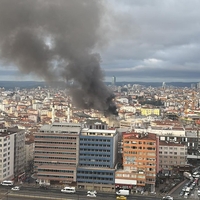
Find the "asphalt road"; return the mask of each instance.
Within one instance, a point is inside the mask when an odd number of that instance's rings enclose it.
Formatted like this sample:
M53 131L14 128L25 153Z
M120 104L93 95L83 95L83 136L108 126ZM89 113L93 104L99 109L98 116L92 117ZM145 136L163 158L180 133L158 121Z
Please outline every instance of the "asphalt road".
M86 191L79 191L74 194L65 194L61 193L59 189L54 189L44 190L36 188L26 187L22 187L20 191L11 191L10 188L0 187L0 192L1 196L0 199L3 200L42 200L46 199L51 200L49 199L58 200L83 200L90 199L105 200L103 199L110 200L114 200L116 199L116 195L111 193L98 193L96 198L93 198L87 197ZM131 195L127 197L127 200L158 200L162 199L162 197L150 196L137 196ZM176 198L173 199L176 200Z

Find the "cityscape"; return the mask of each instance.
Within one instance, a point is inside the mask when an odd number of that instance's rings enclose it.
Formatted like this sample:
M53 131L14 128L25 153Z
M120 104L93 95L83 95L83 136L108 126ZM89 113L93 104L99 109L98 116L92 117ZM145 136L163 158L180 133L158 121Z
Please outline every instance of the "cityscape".
M200 61L199 57L200 43L200 1L176 0L165 1L153 0L125 0L121 1L113 0L55 0L0 0L0 200L34 200L38 199L67 200L105 199L112 200L161 200L200 199Z
M199 137L199 126L200 122L199 109L199 83L193 84L188 88L175 87L164 83L156 88L129 84L122 86L116 86L117 78L113 77L108 87L115 95L114 101L118 114L106 116L103 111L87 109L80 109L74 106L67 89L44 87L39 87L28 89L22 89L18 87L8 90L0 87L0 107L1 113L0 122L1 126L0 143L1 158L0 181L11 180L16 185L36 185L40 187L56 188L74 187L81 191L89 191L93 190L113 194L121 189L130 191L130 194L149 194L156 193L163 194L159 190L163 189L165 183L168 187L168 192L181 182L185 181L184 172L191 173L200 163Z

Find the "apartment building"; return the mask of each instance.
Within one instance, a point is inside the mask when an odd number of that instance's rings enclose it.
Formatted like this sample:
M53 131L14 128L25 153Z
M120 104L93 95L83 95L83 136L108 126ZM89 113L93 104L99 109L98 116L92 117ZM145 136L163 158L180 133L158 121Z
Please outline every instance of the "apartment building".
M55 184L64 184L69 183L76 182L76 174L79 152L79 136L81 129L81 124L69 123L58 123L54 122L54 123L50 125L46 125L42 126L39 132L35 136L35 146L34 165L37 179L39 180L40 184L48 184L46 185Z
M16 128L9 128L8 130L9 132L13 132L15 137L14 146L15 146L14 155L14 171L15 177L19 177L18 178L24 173L25 169L25 137L25 130Z
M5 129L1 128L0 131L0 182L4 180L10 180L14 178L14 149L15 137L14 133L11 133L6 130L8 129Z
M82 129L80 136L80 147L79 145L80 150L79 163L77 171L77 187L90 190L113 191L115 190L114 183L115 185L115 167L117 159L118 134L115 129L110 130L108 129L100 129L106 126L97 123L95 128L94 126L93 129L87 128Z
M29 170L33 167L31 166L34 159L35 144L34 141L25 141L25 157L26 165L26 169Z
M140 111L141 111L141 115L145 116L154 115L158 115L159 117L160 113L160 109L158 108L154 108L142 107Z
M24 130L19 129L15 127L16 128L9 128L1 127L0 132L0 180L13 179L18 180L19 177L24 173L25 167L25 137Z
M122 155L123 159L123 169L116 170L115 179L115 183L117 188L128 188L132 189L136 186L137 187L149 189L149 191L154 191L155 189L156 175L158 171L158 165L159 159L158 154L158 150L157 146L159 142L159 138L155 134L147 133L144 134L140 133L133 132L129 133L123 133L123 151Z
M174 167L184 167L187 163L187 146L184 145L179 143L164 141L160 141L159 144L159 165L160 171L161 169L163 173L171 174Z

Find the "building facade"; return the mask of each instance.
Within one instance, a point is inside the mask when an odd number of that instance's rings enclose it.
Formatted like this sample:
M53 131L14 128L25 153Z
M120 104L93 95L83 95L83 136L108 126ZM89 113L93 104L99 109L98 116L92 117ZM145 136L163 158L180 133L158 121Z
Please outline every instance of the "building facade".
M122 155L123 159L123 169L117 170L116 175L115 183L117 188L130 188L128 189L137 188L145 188L152 192L156 190L155 189L156 175L158 171L158 151L157 146L159 142L159 138L154 134L147 133L143 134L133 132L129 133L123 133L123 151Z
M10 180L14 179L14 148L15 138L14 134L7 131L7 129L0 129L0 182L4 180Z
M160 141L159 148L159 166L163 173L171 174L173 170L174 167L184 167L186 164L187 166L187 146L184 145L179 143L164 141Z
M34 141L25 141L25 154L26 152L25 156L26 154L25 158L26 162L26 167L27 171L31 170L32 168L32 166L34 158L35 145Z
M19 179L23 174L24 176L25 168L25 164L26 166L25 159L25 131L21 129L15 128L11 128L7 130L10 132L13 132L14 134L15 139L14 144L15 147L14 152L14 170L15 178L19 181L20 181Z
M80 150L79 163L77 171L77 186L80 188L95 190L108 191L115 191L114 183L115 185L115 167L117 158L118 135L116 130L100 129L93 129L85 128L81 130L80 139L80 147L79 145Z
M159 117L160 113L160 109L158 108L141 108L141 115L145 116L154 115L158 115Z
M79 136L81 129L81 124L67 123L54 123L50 125L44 125L40 130L35 136L35 147L34 164L36 176L40 184L44 184L48 185L53 184L67 184L71 183L76 182L76 175L77 167L79 152Z
M21 130L17 128L7 128L3 127L5 128L0 129L0 180L6 180L6 179L18 181L22 174L24 174L25 166L25 137L24 130Z

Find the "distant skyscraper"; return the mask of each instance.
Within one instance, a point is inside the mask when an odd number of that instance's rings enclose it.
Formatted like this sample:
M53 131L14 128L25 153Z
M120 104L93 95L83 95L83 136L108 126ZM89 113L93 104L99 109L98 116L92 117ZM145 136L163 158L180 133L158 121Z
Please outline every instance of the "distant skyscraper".
M116 85L116 77L114 75L112 78L112 85Z
M193 89L197 88L197 84L196 83L192 83L191 86L192 90Z
M162 88L165 88L166 87L166 83L164 81L162 84Z

